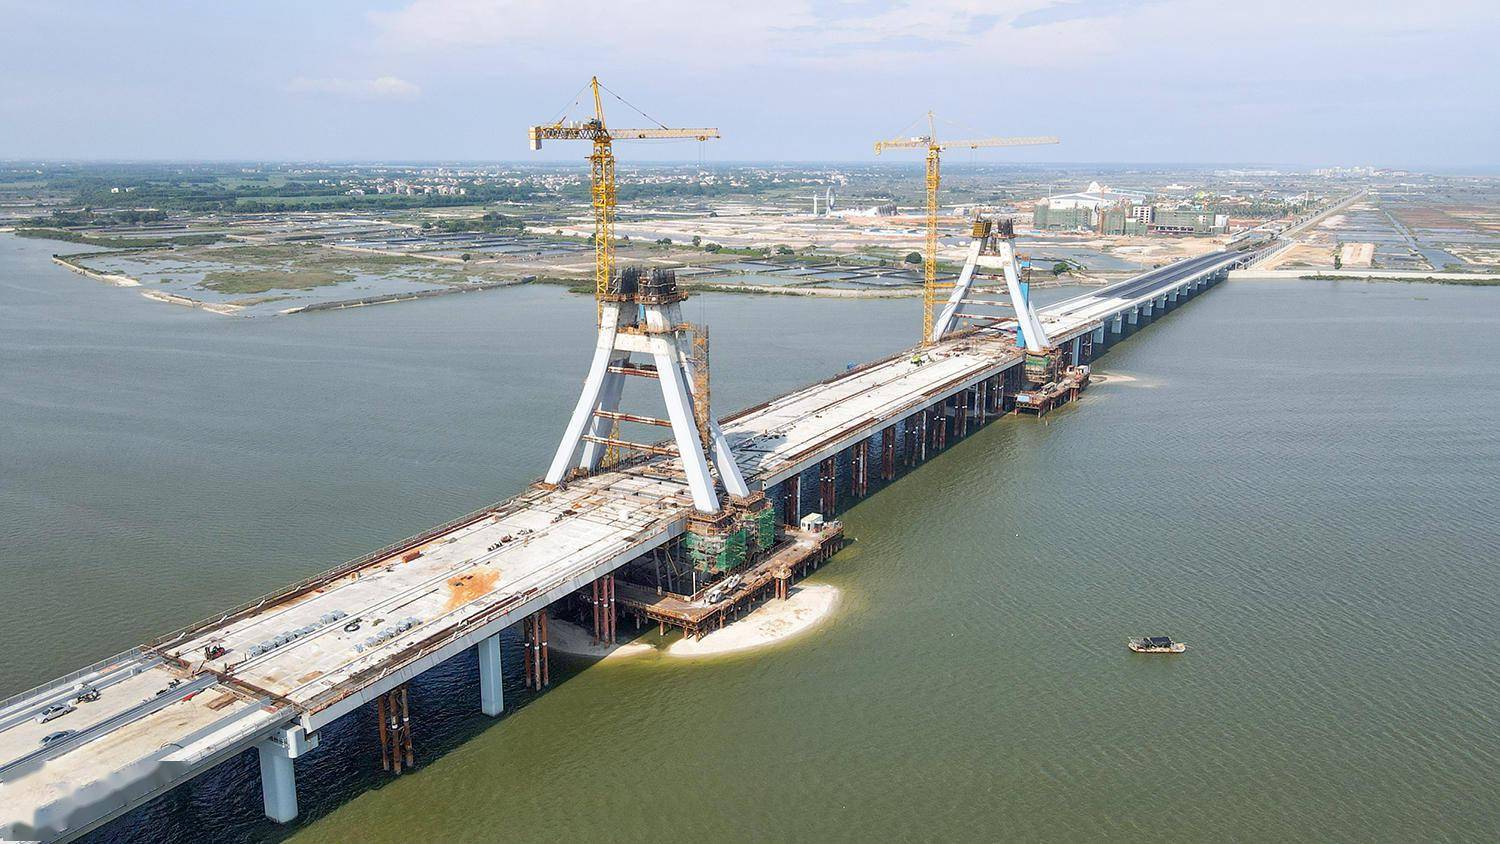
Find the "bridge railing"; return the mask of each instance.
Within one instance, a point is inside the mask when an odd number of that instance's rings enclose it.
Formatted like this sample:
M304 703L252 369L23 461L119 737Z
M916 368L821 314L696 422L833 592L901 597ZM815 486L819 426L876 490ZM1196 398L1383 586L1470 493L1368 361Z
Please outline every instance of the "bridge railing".
M256 609L358 569L375 561L428 541L452 530L474 522L499 511L528 493L524 493L486 506L410 537L405 538L323 572L309 576L289 585L151 640L141 647L154 650L182 641L201 631L224 623L245 612Z
M0 712L3 712L12 705L20 701L33 697L46 690L66 686L83 677L121 663L140 658L144 655L140 647L136 646L73 671L2 699L0 699Z

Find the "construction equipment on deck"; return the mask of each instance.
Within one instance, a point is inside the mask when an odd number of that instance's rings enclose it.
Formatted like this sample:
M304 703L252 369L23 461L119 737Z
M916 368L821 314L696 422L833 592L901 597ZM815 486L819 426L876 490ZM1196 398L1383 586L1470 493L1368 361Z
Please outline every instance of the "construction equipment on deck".
M940 286L937 281L937 232L938 192L940 184L940 156L942 150L952 148L967 148L971 149L1052 144L1059 143L1059 138L1050 136L1016 137L997 137L939 142L936 137L933 111L927 111L928 131L926 135L898 138L876 142L874 148L877 155L888 149L926 149L926 229L924 265L923 323L922 346L932 344L933 309L937 302ZM943 285L943 290L952 285Z

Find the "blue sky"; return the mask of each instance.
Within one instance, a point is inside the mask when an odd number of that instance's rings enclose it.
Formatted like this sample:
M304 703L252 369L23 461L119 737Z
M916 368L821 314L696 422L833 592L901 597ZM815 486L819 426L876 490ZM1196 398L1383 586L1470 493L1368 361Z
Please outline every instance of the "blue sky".
M558 144L532 155L525 145L525 126L557 116L592 73L648 114L670 125L717 125L723 141L630 144L621 159L856 160L872 158L871 141L899 132L930 107L940 115L940 136L1059 134L1062 145L974 153L978 161L1217 162L1463 167L1500 165L1500 115L1494 90L1500 77L1500 15L1493 0L1226 2L1215 0L927 0L921 3L868 0L654 0L393 0L389 2L47 2L0 0L0 158L105 158L307 160L575 160L586 154L578 145ZM605 106L614 125L643 124L643 118L613 100Z

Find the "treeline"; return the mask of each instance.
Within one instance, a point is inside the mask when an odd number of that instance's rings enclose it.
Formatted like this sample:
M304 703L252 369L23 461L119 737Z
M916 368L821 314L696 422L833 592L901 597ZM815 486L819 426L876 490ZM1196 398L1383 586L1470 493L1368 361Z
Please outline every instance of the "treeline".
M168 214L160 210L123 209L106 212L99 212L89 208L85 208L77 211L54 211L46 216L34 217L24 221L25 226L39 228L64 228L94 225L134 225L164 221Z
M437 221L427 221L422 224L423 230L433 230L453 233L464 232L498 233L524 230L525 224L522 219L488 211L479 219L448 219Z

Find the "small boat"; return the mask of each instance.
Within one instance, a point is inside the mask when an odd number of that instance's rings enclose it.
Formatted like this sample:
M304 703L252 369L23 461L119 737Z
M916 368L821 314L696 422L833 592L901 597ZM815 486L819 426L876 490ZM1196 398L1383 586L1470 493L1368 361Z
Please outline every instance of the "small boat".
M1163 636L1154 636L1150 637L1141 637L1128 639L1127 645L1130 650L1139 653L1183 653L1186 648L1185 644L1173 641L1171 638Z

